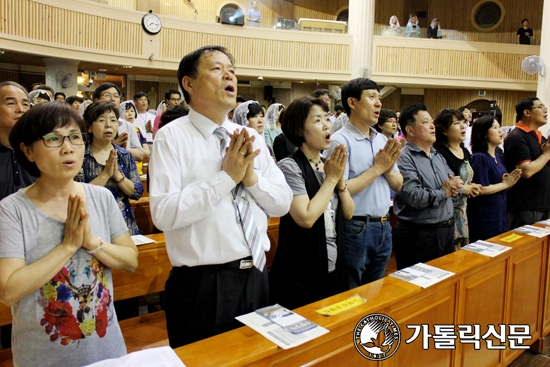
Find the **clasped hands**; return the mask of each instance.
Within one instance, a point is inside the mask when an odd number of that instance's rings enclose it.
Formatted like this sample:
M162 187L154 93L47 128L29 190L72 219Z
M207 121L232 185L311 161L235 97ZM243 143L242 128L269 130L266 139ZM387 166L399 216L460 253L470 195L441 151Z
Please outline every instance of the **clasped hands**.
M441 188L445 190L447 194L447 197L454 197L458 195L463 187L464 182L462 180L459 176L455 176L449 175L449 177L443 184Z
M86 210L86 203L77 195L69 195L68 202L66 223L65 224L64 237L61 245L69 247L75 253L79 248L83 247L88 250L92 250L96 248L100 245L100 240L92 234L88 220L89 216Z
M222 170L226 172L233 180L237 185L242 181L245 187L253 186L258 181L258 177L254 170L254 159L260 154L260 149L254 151L253 144L255 136L251 137L247 129L244 128L241 130L228 135L231 139L229 147L226 148L226 153L222 163Z

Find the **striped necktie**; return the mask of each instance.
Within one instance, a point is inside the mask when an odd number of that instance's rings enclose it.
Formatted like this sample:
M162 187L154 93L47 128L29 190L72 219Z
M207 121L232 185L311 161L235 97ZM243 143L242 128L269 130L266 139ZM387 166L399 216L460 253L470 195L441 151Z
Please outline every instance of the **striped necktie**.
M246 191L243 183L241 181L232 191L232 198L236 209L237 219L242 228L246 243L252 253L253 265L261 271L264 269L266 262L265 252L260 240L260 235L258 229L254 220L253 215ZM228 137L228 131L221 127L218 127L214 132L215 135L220 138L220 152L223 156L225 153L225 141Z

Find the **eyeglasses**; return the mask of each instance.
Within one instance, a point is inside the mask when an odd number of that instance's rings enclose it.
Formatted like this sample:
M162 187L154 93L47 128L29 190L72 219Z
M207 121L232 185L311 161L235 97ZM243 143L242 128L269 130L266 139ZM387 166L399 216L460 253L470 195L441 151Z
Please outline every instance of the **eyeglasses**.
M116 119L104 119L102 118L95 121L93 121L97 123L104 126L105 125L108 123L113 126L116 125L121 126L122 124L120 120Z
M64 144L65 138L68 138L70 143L74 146L83 146L86 142L87 133L74 133L70 135L65 136L58 134L47 134L36 140L42 140L45 146L48 147L54 148L62 146Z
M548 108L544 105L539 105L541 106L534 106L529 109L533 109L538 108L544 109L546 109Z
M111 99L111 97L115 99L120 99L121 95L120 95L116 93L114 94L106 93L101 96L102 97L106 99Z
M178 104L181 100L181 98L170 98L170 101L174 102L178 102Z

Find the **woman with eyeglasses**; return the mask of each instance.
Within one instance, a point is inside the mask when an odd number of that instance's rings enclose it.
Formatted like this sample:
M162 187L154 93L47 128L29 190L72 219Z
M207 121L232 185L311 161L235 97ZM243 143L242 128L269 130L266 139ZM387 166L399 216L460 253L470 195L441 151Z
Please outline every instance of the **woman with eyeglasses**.
M95 102L87 108L84 114L84 119L88 129L90 144L86 150L82 167L75 180L105 187L111 191L114 196L131 235L140 234L129 199L138 200L143 192L143 187L133 156L127 151L111 142L117 134L118 126L119 111L113 103L107 102Z
M109 191L97 186L78 183L73 180L80 168L84 159L86 127L82 119L68 104L44 103L31 109L20 118L12 129L9 139L18 162L24 169L38 177L34 184L7 197L0 204L0 301L12 307L13 323L12 347L14 366L80 366L125 355L126 349L113 304L113 285L111 268L133 272L138 264L138 253L115 201Z

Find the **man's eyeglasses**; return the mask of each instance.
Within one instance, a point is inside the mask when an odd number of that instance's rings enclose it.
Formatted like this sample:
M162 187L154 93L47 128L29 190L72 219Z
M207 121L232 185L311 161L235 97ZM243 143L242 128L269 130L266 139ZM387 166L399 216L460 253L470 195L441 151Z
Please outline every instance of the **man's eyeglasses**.
M65 138L68 138L70 143L74 146L81 146L86 143L87 133L75 133L65 136L58 134L47 134L36 140L42 140L45 146L53 148L62 146L64 144Z
M178 103L181 101L181 98L170 98L170 101Z
M544 105L539 105L541 106L534 106L529 109L533 109L538 108L544 109L546 109L548 108Z
M101 96L102 97L106 99L111 99L111 97L115 99L120 99L121 95L120 95L116 93L114 94L106 93Z

